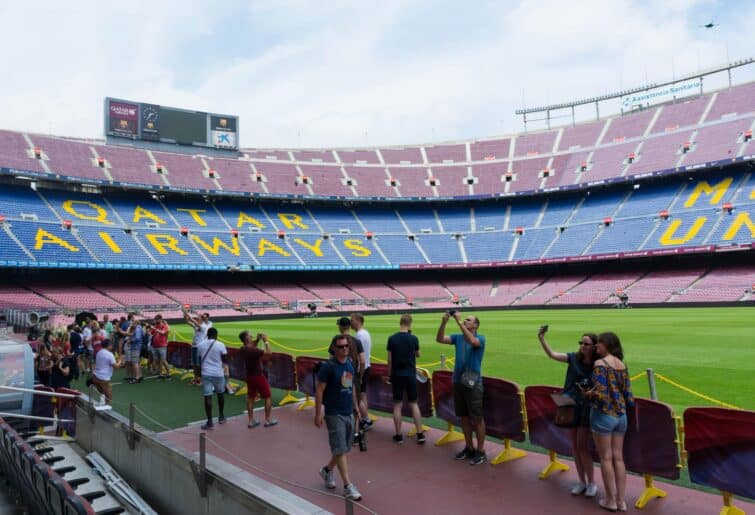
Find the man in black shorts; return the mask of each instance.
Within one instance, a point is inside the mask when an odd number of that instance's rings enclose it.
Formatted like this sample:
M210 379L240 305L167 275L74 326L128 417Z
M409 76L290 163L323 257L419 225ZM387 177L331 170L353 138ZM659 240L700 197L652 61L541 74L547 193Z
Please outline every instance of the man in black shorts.
M465 448L454 457L458 460L468 459L471 465L483 464L487 459L484 452L485 430L483 407L483 386L481 367L485 346L485 337L478 333L480 322L476 316L468 315L462 320L460 312L455 310L444 313L436 338L437 343L455 345L455 362L453 374L454 402L456 416L460 417L466 444ZM445 330L448 320L453 317L460 330L460 334L445 335ZM472 435L473 429L477 435L477 446L475 449Z
M393 416L395 429L394 442L402 445L403 439L401 428L402 421L401 416L403 398L405 392L411 410L417 433L417 444L425 444L425 436L423 432L420 412L417 402L416 358L420 356L418 337L411 334L412 317L408 314L402 314L400 321L400 331L389 337L387 344L388 374L393 389Z

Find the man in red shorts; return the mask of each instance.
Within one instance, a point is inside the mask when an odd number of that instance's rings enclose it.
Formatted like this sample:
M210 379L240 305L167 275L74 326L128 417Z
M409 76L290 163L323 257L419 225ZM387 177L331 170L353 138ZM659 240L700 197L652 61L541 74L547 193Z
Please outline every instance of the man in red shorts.
M278 423L277 419L271 418L272 402L269 384L263 372L262 363L263 357L272 355L267 335L260 333L253 339L249 331L242 331L239 335L242 346L240 350L240 354L245 364L246 370L248 424L248 428L255 428L261 423L254 418L254 403L258 394L264 400L265 416L264 427L271 427ZM260 347L260 342L264 342L264 351Z

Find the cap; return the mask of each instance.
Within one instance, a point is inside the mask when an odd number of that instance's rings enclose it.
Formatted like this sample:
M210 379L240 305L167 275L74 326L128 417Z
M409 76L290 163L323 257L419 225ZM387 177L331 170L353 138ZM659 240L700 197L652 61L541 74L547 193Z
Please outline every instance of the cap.
M350 326L351 322L350 318L346 317L342 317L338 319L337 324L340 327Z

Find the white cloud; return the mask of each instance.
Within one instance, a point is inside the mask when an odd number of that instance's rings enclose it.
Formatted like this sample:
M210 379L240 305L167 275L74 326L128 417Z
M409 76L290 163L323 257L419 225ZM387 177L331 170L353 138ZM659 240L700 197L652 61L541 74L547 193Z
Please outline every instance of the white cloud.
M249 21L250 31L226 44L245 50L264 40L264 47L236 56L204 76L202 68L187 71L198 80L182 85L179 63L192 62L185 54L188 42L223 36L217 4L173 2L91 3L48 3L43 8L15 3L0 7L0 45L13 50L4 54L8 75L0 84L0 110L3 128L92 137L102 136L102 97L115 96L158 103L240 114L243 146L355 146L469 138L522 130L514 111L524 100L531 106L580 98L670 77L684 73L724 62L727 48L732 59L746 57L751 48L746 38L755 21L755 7L744 5L725 23L711 31L700 29L690 13L707 12L711 2L680 0L665 3L591 0L579 3L522 1L516 5L480 4L479 31L436 29L432 19L446 5L432 2L328 3L327 7L301 0L234 5L238 16ZM406 27L406 13L419 11L426 22Z

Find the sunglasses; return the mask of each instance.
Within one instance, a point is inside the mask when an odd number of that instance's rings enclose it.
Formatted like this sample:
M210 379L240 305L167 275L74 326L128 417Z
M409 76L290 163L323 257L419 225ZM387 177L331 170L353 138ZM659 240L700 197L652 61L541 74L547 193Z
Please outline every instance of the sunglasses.
M345 345L336 345L333 347L340 349L346 349L350 346L347 344Z

